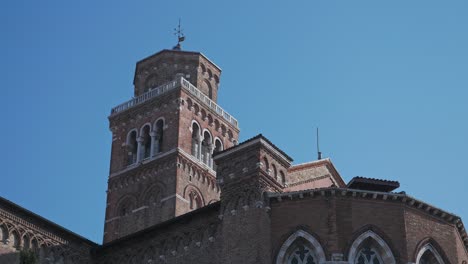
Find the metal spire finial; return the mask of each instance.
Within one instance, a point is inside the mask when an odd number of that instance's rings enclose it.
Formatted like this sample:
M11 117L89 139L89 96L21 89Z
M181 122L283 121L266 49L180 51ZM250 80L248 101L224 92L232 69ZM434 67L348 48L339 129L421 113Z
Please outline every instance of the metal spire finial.
M174 35L176 35L178 39L178 41L177 45L172 48L175 50L181 50L181 41L182 43L185 39L185 35L183 33L183 29L181 27L181 20L179 17L179 22L178 27L174 28Z

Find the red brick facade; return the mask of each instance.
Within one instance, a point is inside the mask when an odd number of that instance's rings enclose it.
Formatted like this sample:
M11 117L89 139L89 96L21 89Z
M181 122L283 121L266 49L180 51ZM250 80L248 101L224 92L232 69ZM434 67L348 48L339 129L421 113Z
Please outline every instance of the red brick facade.
M216 104L221 69L200 53L171 50L164 50L137 63L134 82L135 98L113 109L109 117L112 140L110 171L108 185L105 229L103 246L95 245L70 232L49 224L47 233L51 237L62 235L68 239L67 250L41 256L41 263L87 263L111 264L160 263L253 264L354 263L391 264L423 263L468 264L468 235L460 218L416 199L402 192L398 193L391 192L399 183L361 178L346 184L329 159L325 159L292 166L292 159L261 134L238 145L239 128L237 120ZM32 222L44 225L47 220L38 218L15 218L15 214L21 215L20 210L10 210L11 218L0 210L0 241L4 241L1 253L18 251L8 246L11 237L16 241L22 241L15 231L28 229L24 234L46 234L39 229L31 229ZM19 249L28 244L13 242ZM10 255L0 254L0 261Z

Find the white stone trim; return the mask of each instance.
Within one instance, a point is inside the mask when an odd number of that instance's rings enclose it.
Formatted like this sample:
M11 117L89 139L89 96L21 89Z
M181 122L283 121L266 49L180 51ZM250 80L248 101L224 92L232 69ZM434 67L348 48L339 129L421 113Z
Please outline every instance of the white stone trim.
M356 256L358 252L358 249L362 242L363 242L368 238L372 238L380 247L384 253L382 257L384 263L387 264L396 264L396 262L391 250L387 244L382 238L372 231L368 230L359 236L353 243L350 249L348 256L348 262L349 264L353 264L355 261Z
M318 241L310 234L303 230L299 230L294 233L288 237L288 238L283 244L280 249L276 259L276 264L284 264L286 260L285 258L286 253L289 248L294 242L297 238L302 238L308 241L312 246L311 251L312 249L314 254L317 258L318 264L322 264L326 262L326 258L323 249Z
M419 251L416 258L416 264L419 264L421 259L423 255L426 251L430 251L434 255L437 260L439 264L445 264L442 258L436 249L429 243L427 244L419 250Z
M175 198L179 199L184 202L186 203L190 203L190 202L178 194L174 194L172 195L171 195L161 199L161 202L163 202L170 199Z
M148 206L144 206L140 207L136 209L132 210L132 213L139 212L137 211L143 210L148 208Z

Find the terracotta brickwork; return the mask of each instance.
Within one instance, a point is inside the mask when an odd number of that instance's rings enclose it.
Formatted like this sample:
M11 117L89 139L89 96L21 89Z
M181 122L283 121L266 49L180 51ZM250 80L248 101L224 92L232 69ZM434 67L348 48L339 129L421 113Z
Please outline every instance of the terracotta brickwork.
M31 212L5 199L0 198L0 263L10 264L19 263L19 250L30 250L36 252L39 263L80 263L84 264L91 263L91 249L95 248L97 245L92 242L73 233Z
M222 110L200 94L204 94L216 101L220 70L200 53L165 50L137 63L135 79L135 94L138 100L124 105L126 107L113 110L109 119L112 133L111 170L109 178L104 239L105 243L136 232L219 200L220 190L216 183L215 165L211 157L213 153L233 146L238 140L239 129L229 116L228 120ZM187 90L190 80L197 85L195 90ZM147 94L151 89L160 86L155 94ZM189 81L184 90L182 80Z
M164 50L137 63L134 82L136 97L112 109L109 118L112 142L103 245L99 246L28 211L4 199L0 199L0 263L18 263L18 249L34 249L43 263L149 264L153 263L176 264L289 264L293 263L338 264L372 263L387 264L468 264L468 235L460 218L416 199L403 192L391 193L399 183L375 179L361 178L346 184L329 158L293 166L290 157L261 134L238 145L239 127L237 120L216 104L221 69L200 53L172 50Z

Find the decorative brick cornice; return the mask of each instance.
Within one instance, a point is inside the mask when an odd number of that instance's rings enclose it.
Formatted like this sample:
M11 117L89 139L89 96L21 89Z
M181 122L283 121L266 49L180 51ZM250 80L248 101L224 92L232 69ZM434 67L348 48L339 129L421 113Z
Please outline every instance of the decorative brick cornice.
M413 209L418 210L423 213L437 218L455 226L458 231L458 233L465 246L465 249L468 253L468 235L460 217L429 204L403 193L380 192L374 191L362 190L343 188L335 188L324 188L304 190L292 192L278 193L269 193L267 194L270 199L270 202L281 202L284 200L302 199L307 197L311 198L318 197L325 197L336 196L372 200L382 200L384 201L389 200L402 203L406 206Z

